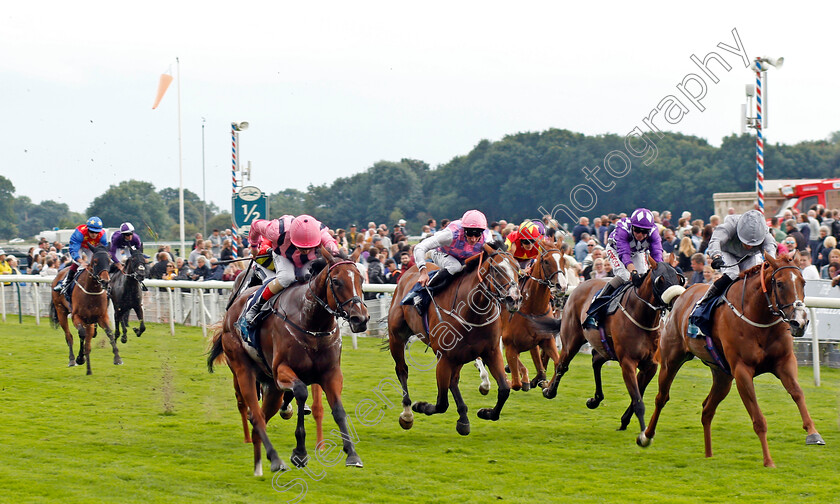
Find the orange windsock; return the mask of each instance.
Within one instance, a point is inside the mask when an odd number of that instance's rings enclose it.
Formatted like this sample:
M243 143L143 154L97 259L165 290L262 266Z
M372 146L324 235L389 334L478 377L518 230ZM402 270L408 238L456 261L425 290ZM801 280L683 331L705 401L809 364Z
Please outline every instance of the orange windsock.
M157 108L165 93L173 80L173 76L168 74L161 74L156 97L152 109Z

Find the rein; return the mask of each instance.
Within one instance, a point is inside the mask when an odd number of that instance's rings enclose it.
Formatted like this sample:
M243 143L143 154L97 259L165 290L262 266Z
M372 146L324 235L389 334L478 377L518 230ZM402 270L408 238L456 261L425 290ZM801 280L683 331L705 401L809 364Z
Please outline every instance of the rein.
M82 286L80 282L76 281L76 286L84 293L88 295L103 295L107 292L103 286L101 280L96 276L88 269L86 267L85 271L88 272L89 276L97 281L101 290L97 292L92 292L88 291Z
M772 301L764 279L764 273L767 262L762 263L760 270L760 281L763 293L767 302L767 307L771 314L779 317L774 321L767 324L758 323L751 320L738 310L729 300L726 296L722 296L725 302L733 312L738 317L753 327L762 328L769 328L783 322L789 323L793 320L784 313L784 309L793 306L794 310L798 305L805 305L802 301L798 300L784 305L781 305L778 299L778 293L772 282L770 289L773 296ZM786 269L800 269L795 266L783 266L773 271L770 278L771 282L779 271ZM742 294L747 290L745 285ZM742 306L745 304L742 298ZM746 284L746 277L743 282ZM775 301L776 308L773 306Z

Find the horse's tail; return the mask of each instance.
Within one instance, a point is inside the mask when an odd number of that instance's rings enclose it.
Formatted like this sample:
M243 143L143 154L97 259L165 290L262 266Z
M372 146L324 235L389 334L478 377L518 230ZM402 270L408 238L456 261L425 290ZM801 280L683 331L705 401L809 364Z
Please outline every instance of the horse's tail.
M207 366L210 373L214 372L214 364L218 364L225 363L226 361L222 344L223 326L223 322L220 321L208 327L211 329L213 335L210 344L209 354L207 360Z
M559 333L561 327L562 319L556 318L549 315L544 315L540 317L525 317L529 322L536 327L539 332Z
M59 322L56 308L54 302L50 302L50 311L49 309L50 324L53 329L57 329L59 326Z

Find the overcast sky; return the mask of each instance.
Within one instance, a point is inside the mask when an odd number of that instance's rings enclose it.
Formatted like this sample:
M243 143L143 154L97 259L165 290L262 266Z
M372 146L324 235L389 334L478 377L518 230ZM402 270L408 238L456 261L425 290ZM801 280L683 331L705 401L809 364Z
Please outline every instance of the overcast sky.
M717 51L732 68L729 72L711 63L720 83L709 81L702 114L694 105L678 124L665 129L697 135L718 146L722 137L738 132L745 85L755 80L738 55L717 48L719 42L735 46L732 30L736 28L748 56L785 56L784 68L770 70L768 143L822 139L840 127L838 103L830 97L840 70L827 55L836 45L838 7L815 9L806 2L763 2L760 14L756 3L716 2L412 2L71 2L42 1L7 3L0 13L0 83L2 157L0 173L13 181L17 196L62 201L80 213L111 185L133 178L152 182L158 189L179 184L177 77L157 110L151 109L161 72L177 73L174 59L179 56L184 186L202 196L202 127L204 123L206 198L229 210L231 187L230 122L247 120L251 127L240 135L240 160L253 162L253 184L270 193L289 187L301 189L363 171L379 160L421 159L435 166L467 152L482 139L497 140L510 133L560 128L590 134L629 133L666 95L673 94L688 103L675 87L690 73L702 74L689 58ZM766 178L778 177L769 163ZM753 170L752 159L745 159L744 169Z

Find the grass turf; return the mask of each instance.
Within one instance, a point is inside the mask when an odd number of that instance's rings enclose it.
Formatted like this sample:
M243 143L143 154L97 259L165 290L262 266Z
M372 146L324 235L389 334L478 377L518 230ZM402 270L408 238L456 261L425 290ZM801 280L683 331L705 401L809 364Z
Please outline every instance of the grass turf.
M3 360L0 378L0 502L293 502L303 492L302 502L640 502L788 502L839 502L837 470L840 465L840 371L823 369L821 388L814 388L809 367L800 372L810 412L828 446L807 446L796 407L775 377L765 375L755 380L759 403L767 419L769 445L778 469L763 468L759 443L735 388L720 406L713 425L714 458L704 459L700 411L711 382L709 371L697 361L686 363L676 380L651 448L636 447L637 421L624 433L615 430L629 400L615 362L603 367L605 400L596 411L584 407L593 390L588 356L578 356L563 380L556 400L545 400L537 391L512 393L498 423L477 419L475 412L495 402L495 383L489 397L478 395L478 376L471 364L463 368L461 389L470 411L472 434L463 438L455 432L456 413L452 402L447 413L430 417L416 414L414 428L406 432L398 426L399 394L386 385L384 396L373 391L383 379L394 380L393 360L376 339L361 338L357 351L346 343L342 362L345 378L343 400L359 439L357 449L366 466L362 469L345 468L343 453L337 465L328 467L314 457L314 422L307 416L307 445L313 458L308 468L272 475L265 460L265 477L252 477L252 446L244 444L227 365L208 375L205 365L205 344L200 329L180 327L172 337L165 325L150 324L144 336L120 345L124 366L115 366L101 330L92 350L92 376L85 376L83 367L66 368L67 350L61 333L30 318L0 324ZM269 425L269 436L287 464L294 444L294 422L275 417ZM412 368L408 379L412 400L435 401L434 371ZM419 343L411 348L418 368L431 361ZM338 438L330 414L325 415L325 437ZM646 396L647 416L652 414L655 380ZM357 415L356 405L372 410Z

